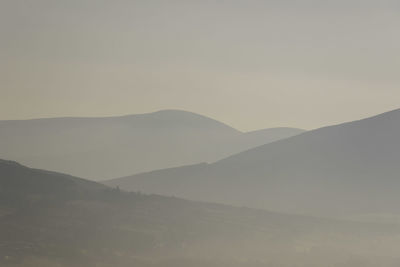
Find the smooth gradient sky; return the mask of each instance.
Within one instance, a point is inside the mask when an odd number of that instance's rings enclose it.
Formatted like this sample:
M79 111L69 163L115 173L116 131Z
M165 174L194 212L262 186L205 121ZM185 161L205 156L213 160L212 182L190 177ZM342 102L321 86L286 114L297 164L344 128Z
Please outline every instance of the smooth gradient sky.
M162 109L183 109L203 114L225 122L241 130L251 130L268 127L289 126L309 129L365 117L400 107L400 1L380 0L336 0L274 1L230 0L167 1L101 0L0 0L0 119L18 119L66 116L108 116L150 112Z

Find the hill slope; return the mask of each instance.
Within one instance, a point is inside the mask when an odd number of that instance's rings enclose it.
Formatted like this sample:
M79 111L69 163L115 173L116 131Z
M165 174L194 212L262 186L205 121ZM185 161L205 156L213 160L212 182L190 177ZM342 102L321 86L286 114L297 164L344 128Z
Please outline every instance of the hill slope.
M314 130L283 140L258 147L192 171L176 168L172 174L170 170L151 172L109 181L106 184L118 185L127 190L140 190L144 192L172 195L198 200L205 200L259 208L265 208L280 211L333 216L340 215L375 213L399 213L400 209L397 204L400 200L398 192L400 187L400 109L370 118Z
M298 134L303 131L298 129L284 128L273 129L255 134L244 134L224 124L209 118L189 112L173 110L166 110L153 113L118 117L100 118L68 118L40 119L21 121L0 121L0 157L11 159L33 167L58 171L96 180L127 175L151 170L204 162L212 162L241 151L263 144Z
M175 198L124 192L67 175L31 169L12 162L0 161L0 184L1 188L0 215L0 265L8 267L14 266L25 267L81 266L196 267L202 266L219 267L223 266L238 267L297 266L302 267L327 265L351 267L396 266L400 260L397 249L400 245L400 227L393 225L367 224L320 219L309 217L289 215L213 204L187 201Z

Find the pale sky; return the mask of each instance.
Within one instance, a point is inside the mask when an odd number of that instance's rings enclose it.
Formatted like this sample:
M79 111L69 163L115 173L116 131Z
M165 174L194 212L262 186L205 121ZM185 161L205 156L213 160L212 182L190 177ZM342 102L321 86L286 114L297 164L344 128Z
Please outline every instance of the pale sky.
M213 117L244 131L270 127L289 126L310 129L365 117L400 107L400 1L383 0L317 0L292 1L212 0L185 1L119 0L0 0L0 119L19 119L67 116L109 116L150 112L165 109L182 109Z

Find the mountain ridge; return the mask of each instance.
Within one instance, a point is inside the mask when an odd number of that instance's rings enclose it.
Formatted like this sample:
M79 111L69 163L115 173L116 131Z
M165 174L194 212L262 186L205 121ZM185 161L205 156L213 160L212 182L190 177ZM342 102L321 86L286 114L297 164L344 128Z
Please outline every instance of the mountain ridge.
M359 120L321 128L253 148L228 157L208 165L200 171L190 172L175 170L175 176L168 175L161 170L150 174L140 174L132 176L130 186L125 177L124 184L126 191L134 187L145 192L154 192L174 195L196 200L209 199L216 202L279 211L329 216L340 216L355 213L393 212L398 214L396 188L400 187L397 174L400 170L397 160L400 156L400 109ZM165 188L151 186L162 180L170 181ZM118 184L118 180L113 180L109 184ZM178 185L186 191L175 189Z
M303 130L286 128L261 132L257 134L243 133L223 123L199 114L177 110L167 110L150 113L117 117L95 118L59 118L15 121L0 121L0 157L12 159L29 166L66 173L95 180L100 180L112 177L119 177L152 170L203 162L212 162L248 148L300 133Z

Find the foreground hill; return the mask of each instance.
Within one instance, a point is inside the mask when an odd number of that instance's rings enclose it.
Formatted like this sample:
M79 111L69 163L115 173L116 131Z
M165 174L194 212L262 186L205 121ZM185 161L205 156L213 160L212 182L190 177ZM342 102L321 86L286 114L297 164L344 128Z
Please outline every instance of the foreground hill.
M33 167L54 170L92 179L102 179L127 175L151 170L204 162L212 162L247 149L301 133L300 129L284 128L269 129L251 133L242 133L224 124L209 118L189 112L173 110L167 110L153 113L118 117L98 118L67 118L41 119L17 121L0 121L0 157L11 159Z
M181 200L176 198L123 192L67 175L27 168L14 162L0 161L0 266L12 267L96 266L179 267L224 267L315 266L363 267L376 266L399 266L400 228L396 225L370 224L329 220L293 215L288 215L257 210Z
M126 190L140 190L144 192L179 196L196 200L204 200L280 211L329 216L344 215L390 213L399 213L400 190L400 109L377 116L358 121L327 127L311 131L283 140L258 147L227 158L213 164L163 170L107 181L108 185L117 185Z

